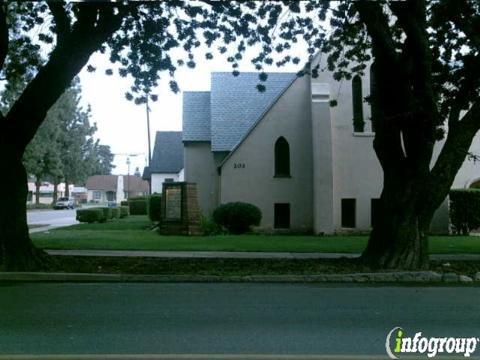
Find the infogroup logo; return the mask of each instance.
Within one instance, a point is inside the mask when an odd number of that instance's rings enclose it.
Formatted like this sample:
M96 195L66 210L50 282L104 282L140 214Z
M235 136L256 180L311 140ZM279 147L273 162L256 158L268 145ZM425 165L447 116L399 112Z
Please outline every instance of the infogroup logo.
M480 338L473 337L465 338L443 337L429 337L422 336L422 332L416 332L413 337L408 337L402 327L395 327L387 334L385 346L387 354L391 359L400 359L399 355L406 354L424 354L429 358L433 358L438 355L447 354L453 354L462 355L469 358L475 351L480 340Z

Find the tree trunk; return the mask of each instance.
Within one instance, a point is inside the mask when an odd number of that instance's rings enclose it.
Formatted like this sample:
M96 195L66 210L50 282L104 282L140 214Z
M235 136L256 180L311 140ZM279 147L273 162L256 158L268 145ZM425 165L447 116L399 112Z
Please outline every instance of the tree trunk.
M64 196L68 198L70 197L69 184L68 180L66 178L65 180L65 192Z
M2 141L0 144L0 158L3 166L10 170L3 174L2 178L5 188L9 190L4 193L0 210L0 270L14 271L25 270L32 270L40 268L47 256L44 252L35 248L31 241L27 224L26 211L26 203L28 192L27 175L21 160L22 156Z
M55 204L57 202L58 198L58 181L56 180L55 179L54 184L53 196L53 200L52 204Z
M429 264L427 227L424 226L418 214L413 211L400 211L394 214L391 213L383 215L382 224L379 222L372 230L367 247L362 255L362 259L369 265L374 268L412 270L421 270L428 269Z
M35 189L36 187L35 196L35 204L38 206L40 203L40 192L41 182L37 176L35 183Z
M428 169L429 158L425 156L424 160L418 160L417 165L426 162L426 166L412 166L409 157L389 163L383 160L382 166L384 170L383 188L371 234L366 248L362 255L362 259L369 265L375 268L411 270L427 269L429 265L428 248L428 232L431 220L436 209L447 195L449 187L444 188L430 183L430 188L426 189L427 180L429 176ZM380 158L388 152L380 153L384 148L376 144L376 151ZM427 199L430 192L437 193L435 201Z

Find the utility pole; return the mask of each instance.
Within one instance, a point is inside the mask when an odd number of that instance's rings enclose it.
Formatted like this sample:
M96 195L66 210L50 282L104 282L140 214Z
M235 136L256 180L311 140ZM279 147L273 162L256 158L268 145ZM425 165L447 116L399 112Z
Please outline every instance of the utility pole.
M130 191L129 181L130 173L130 158L128 155L126 163L127 163L128 168L127 175L127 194L126 198L127 200L129 199Z
M151 144L150 125L150 119L149 115L150 111L148 99L148 93L146 96L146 117L147 121L148 149L148 162L147 166L150 166L151 160Z
M146 95L146 112L148 140L148 161L147 165L149 169L147 170L150 171L151 157L151 143L150 124L150 119L149 115L150 111L148 99L148 92ZM151 183L151 177L148 182L149 186L149 196L152 192Z

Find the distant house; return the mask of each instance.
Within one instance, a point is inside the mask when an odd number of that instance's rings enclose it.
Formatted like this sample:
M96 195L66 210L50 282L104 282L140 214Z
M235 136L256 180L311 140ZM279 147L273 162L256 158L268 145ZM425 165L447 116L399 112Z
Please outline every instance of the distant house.
M74 186L71 192L72 197L75 199L76 203L83 203L87 202L88 194L87 188L79 186Z
M149 192L149 183L136 176L128 175L95 175L88 178L86 183L87 195L87 201L100 203L107 202L119 202L128 198L139 196L146 196Z
M151 185L151 193L161 193L163 184L165 182L175 182L184 180L183 170L184 164L184 149L182 141L182 132L164 131L158 131L156 135L154 148L150 166L144 169L143 179L149 181Z
M54 199L54 184L47 182L42 182L39 189L39 204L51 204ZM28 181L28 188L27 203L31 204L35 203L36 186L34 181ZM57 198L64 197L65 195L65 183L61 183L57 185ZM73 190L75 185L69 185L70 194Z

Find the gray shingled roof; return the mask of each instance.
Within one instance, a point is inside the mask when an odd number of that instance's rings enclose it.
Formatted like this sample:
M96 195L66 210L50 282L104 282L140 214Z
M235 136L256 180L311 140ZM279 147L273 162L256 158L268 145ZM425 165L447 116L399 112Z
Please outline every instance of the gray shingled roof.
M268 73L268 78L265 84L266 92L259 92L255 87L259 83L258 72L245 72L236 77L229 72L212 73L210 92L185 92L183 100L183 141L211 141L211 151L231 151L243 138L251 128L293 81L296 77L296 73Z
M183 97L183 141L210 141L211 137L210 132L210 92L184 92Z
M259 82L258 73L241 73L236 77L229 73L212 73L211 96L211 131L212 135L211 140L212 151L231 151L236 144L241 141L248 131L272 104L292 82L296 78L296 74L292 73L268 73L268 80L263 84L267 87L265 92L260 92L255 88Z
M149 180L151 177L150 168L147 166L145 166L142 174L142 179L145 180Z
M148 169L148 177L154 173L178 173L184 168L184 158L182 138L182 132L164 131L158 131L156 135L154 148L150 166ZM145 178L145 170L143 178Z

